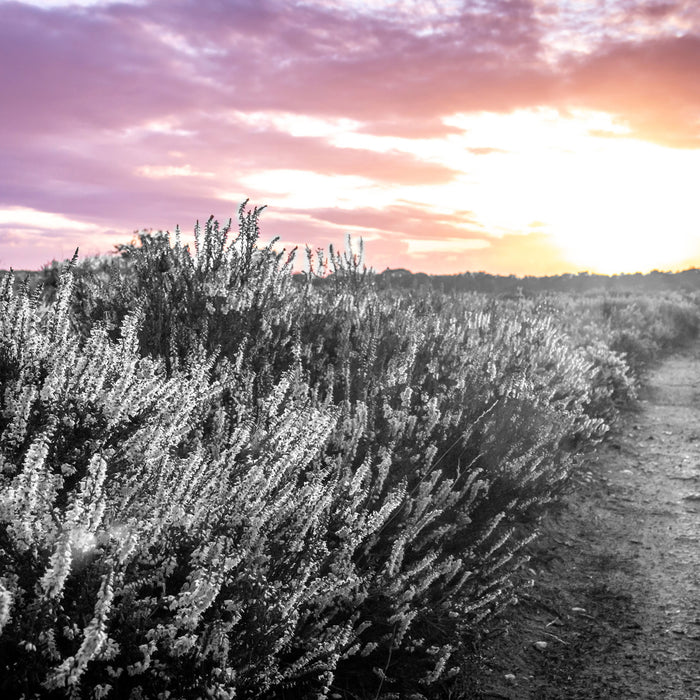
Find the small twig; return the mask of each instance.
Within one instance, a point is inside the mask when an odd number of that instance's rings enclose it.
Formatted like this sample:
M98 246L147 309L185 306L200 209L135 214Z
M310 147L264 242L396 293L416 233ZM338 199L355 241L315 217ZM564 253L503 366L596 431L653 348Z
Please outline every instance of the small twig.
M577 616L584 617L591 620L596 620L596 617L584 611L578 610L574 612Z
M380 681L374 700L378 700L387 670L388 670L390 663L393 649L393 645L396 638L396 632L397 622L394 625L391 644L389 650L388 656Z
M570 644L569 643L555 635L551 633L544 631L543 634L544 634L551 637L555 639L561 643L568 646Z

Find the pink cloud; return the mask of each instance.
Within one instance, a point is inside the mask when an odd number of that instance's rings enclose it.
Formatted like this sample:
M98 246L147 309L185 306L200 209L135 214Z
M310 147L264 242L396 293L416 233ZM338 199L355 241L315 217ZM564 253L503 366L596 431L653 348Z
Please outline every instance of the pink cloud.
M639 43L611 44L600 53L569 63L564 103L609 112L628 124L633 132L629 135L667 145L683 148L700 148L700 83L697 79L697 71L700 64L700 36L684 36L675 38L654 39Z
M316 220L338 226L363 228L369 231L381 231L391 240L409 239L426 240L436 240L460 238L482 241L490 239L484 232L478 230L470 212L444 213L427 210L423 207L405 204L386 207L382 209L360 208L352 210L331 208L323 209L313 209L305 212Z
M65 8L48 11L13 3L0 4L0 37L6 59L0 79L13 103L14 125L22 129L118 128L124 124L174 113L182 115L203 110L212 115L221 109L283 109L313 114L340 114L371 121L439 117L448 108L493 107L494 101L506 108L516 106L543 79L531 70L537 45L535 25L525 2L494 2L488 15L463 16L448 36L419 36L389 20L274 2L225 3L219 0L171 1L137 5L117 5L81 11ZM517 70L502 71L508 60L517 60Z

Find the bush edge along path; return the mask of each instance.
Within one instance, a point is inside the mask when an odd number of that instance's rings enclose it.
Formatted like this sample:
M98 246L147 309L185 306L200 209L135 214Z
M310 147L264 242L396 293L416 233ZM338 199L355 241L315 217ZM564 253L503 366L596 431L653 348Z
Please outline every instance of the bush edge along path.
M489 641L485 638L466 697L517 700L586 700L590 698L623 698L689 700L700 696L700 547L700 344L695 344L665 360L651 371L636 409L628 412L610 440L598 448L586 462L588 477L567 499L563 507L548 517L524 574L530 577L533 585L494 627Z

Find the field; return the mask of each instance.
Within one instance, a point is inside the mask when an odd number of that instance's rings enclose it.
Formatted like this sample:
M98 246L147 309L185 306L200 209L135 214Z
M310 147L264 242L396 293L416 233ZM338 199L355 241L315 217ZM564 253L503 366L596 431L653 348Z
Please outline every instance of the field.
M487 635L537 583L538 571L527 564L559 503L585 488L585 464L644 388L651 363L695 338L700 328L700 285L679 284L677 289L597 290L574 278L575 292L549 291L531 279L507 291L474 292L449 281L374 274L351 252L308 253L307 273L292 276L291 260L259 245L258 211L241 208L237 233L211 220L198 233L194 252L163 234L145 234L118 255L44 270L44 288L6 276L0 298L0 691L5 698L294 698L465 697Z

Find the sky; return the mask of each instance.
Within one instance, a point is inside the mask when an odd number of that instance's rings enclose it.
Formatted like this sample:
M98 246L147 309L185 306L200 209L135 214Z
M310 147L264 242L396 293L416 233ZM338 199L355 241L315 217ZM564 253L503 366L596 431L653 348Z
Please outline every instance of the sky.
M343 246L346 236L364 240L367 264L380 271L388 267L443 274L480 270L497 274L542 275L584 271L610 273L700 268L700 4L695 0L151 0L0 1L0 268L37 269L54 259L107 253L142 229L181 231L187 241L197 220L235 218L241 202L267 207L260 218L262 242L279 237L279 248Z

